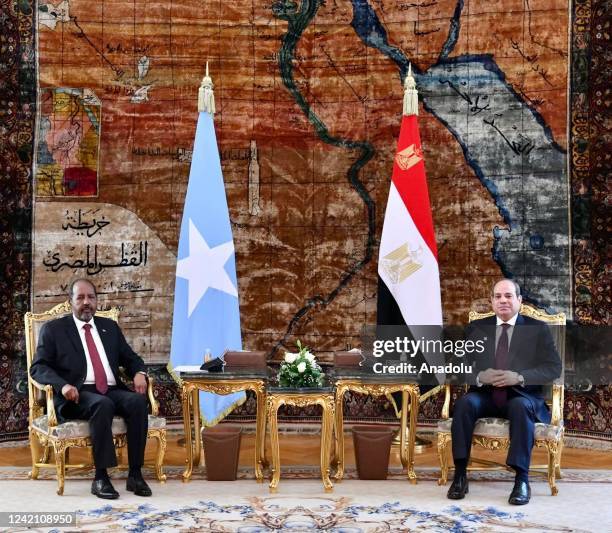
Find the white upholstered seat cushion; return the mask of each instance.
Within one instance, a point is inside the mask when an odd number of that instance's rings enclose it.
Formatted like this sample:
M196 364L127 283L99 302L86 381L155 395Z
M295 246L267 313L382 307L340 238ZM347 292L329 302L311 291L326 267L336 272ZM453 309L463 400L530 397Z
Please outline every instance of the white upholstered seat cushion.
M49 430L47 414L34 420L33 425L36 430L54 437L63 439L74 438L90 437L89 423L85 420L71 420L53 427ZM112 430L114 435L126 433L127 429L125 421L122 417L113 417ZM165 418L152 415L149 415L148 427L151 429L161 429L166 427L166 422Z
M509 437L509 421L501 418L490 417L478 419L475 426L474 435L478 436L495 437ZM562 430L562 426L558 426L541 423L535 423L535 438L543 440L559 440ZM437 426L438 432L445 433L451 433L452 418L439 421Z

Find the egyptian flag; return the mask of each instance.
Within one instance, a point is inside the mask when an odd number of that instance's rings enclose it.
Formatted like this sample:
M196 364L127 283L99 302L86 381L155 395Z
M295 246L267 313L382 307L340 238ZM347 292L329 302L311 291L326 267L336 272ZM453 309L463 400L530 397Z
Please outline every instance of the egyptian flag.
M422 150L417 121L418 100L415 82L410 69L406 78L402 121L379 250L378 279L377 325L421 325L442 326L442 313L437 252ZM414 337L418 335L415 329L410 327Z

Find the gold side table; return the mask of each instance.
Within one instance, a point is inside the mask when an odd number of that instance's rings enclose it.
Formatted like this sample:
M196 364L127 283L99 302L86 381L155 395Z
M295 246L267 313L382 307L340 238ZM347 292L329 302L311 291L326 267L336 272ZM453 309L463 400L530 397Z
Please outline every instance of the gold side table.
M188 482L191 478L194 466L200 465L202 449L199 398L199 391L205 391L224 395L236 392L251 390L255 393L257 402L255 448L255 477L258 483L263 483L263 469L266 465L265 452L265 407L267 370L254 370L240 369L240 370L211 373L200 371L178 372L182 383L182 397L183 417L187 456L185 470L183 474L183 481ZM192 427L194 431L194 439L192 439Z
M330 464L333 428L334 424L334 393L331 387L296 389L269 387L267 395L267 414L270 431L272 463L271 480L269 486L271 492L276 492L280 477L280 461L278 423L278 409L283 405L291 405L301 407L312 405L320 405L323 410L322 419L320 460L321 474L325 492L331 492L333 487L330 477Z
M335 404L335 456L337 469L334 478L338 483L342 480L344 473L344 439L343 416L343 404L344 394L349 391L373 395L383 395L394 392L402 392L402 403L400 437L400 457L403 467L407 468L408 478L412 484L417 484L417 478L414 468L415 442L416 429L419 404L419 388L417 384L400 382L392 379L388 381L375 376L344 378L337 371L334 381L336 389ZM408 427L408 404L410 404L410 418Z

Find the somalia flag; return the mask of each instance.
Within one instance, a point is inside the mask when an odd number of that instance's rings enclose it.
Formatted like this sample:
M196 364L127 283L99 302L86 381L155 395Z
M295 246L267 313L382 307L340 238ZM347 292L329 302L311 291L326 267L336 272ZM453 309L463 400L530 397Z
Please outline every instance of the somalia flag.
M225 350L242 350L234 246L213 118L212 113L201 111L198 119L187 192L185 200L178 249L170 364L173 368L182 365L201 365L205 355L209 351L212 357L221 356ZM204 427L214 425L245 400L245 392L222 395L200 392L200 404Z

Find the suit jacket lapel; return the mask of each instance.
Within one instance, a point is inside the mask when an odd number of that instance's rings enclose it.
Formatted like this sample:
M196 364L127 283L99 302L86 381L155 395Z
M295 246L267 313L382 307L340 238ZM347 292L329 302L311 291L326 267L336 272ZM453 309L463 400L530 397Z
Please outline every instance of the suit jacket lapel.
M476 366L480 370L484 370L488 368L493 368L495 364L495 317L485 319L479 329L482 333L481 339L482 338L486 337L484 353L480 356L476 356L481 362Z
M77 327L71 314L66 319L65 329L67 337L69 338L75 348L75 352L77 356L78 364L82 365L86 369L86 356Z
M495 355L496 349L496 317L494 316L487 319L487 331L486 352L489 356L488 364L485 368L495 368L496 359Z
M520 351L520 347L527 333L529 328L522 327L525 322L523 316L519 314L516 321L509 347L508 360L508 368L511 369L513 361Z
M111 348L112 345L109 331L101 320L94 317L94 322L95 320L97 330L103 345L106 355L108 361L112 371L116 378L117 376L117 365L118 363L115 359L115 355Z

